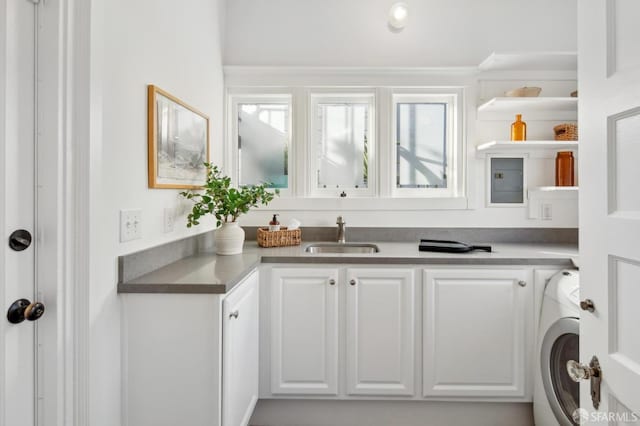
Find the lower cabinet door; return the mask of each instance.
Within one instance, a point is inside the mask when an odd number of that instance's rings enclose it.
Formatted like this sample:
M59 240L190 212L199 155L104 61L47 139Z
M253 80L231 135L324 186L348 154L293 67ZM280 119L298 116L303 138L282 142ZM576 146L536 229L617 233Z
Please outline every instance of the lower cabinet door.
M351 395L414 395L415 336L415 300L414 296L415 282L413 269L352 268L347 270L346 297L346 356L347 392Z
M248 424L258 398L259 372L259 320L258 273L254 272L235 288L231 294L223 300L223 361L222 406L222 426L244 426Z
M271 390L274 395L287 394L337 395L338 385L338 268L272 268L271 276Z
M523 399L529 398L528 374L529 354L533 337L533 287L529 270L470 270L424 270L423 291L423 396L480 397L507 397Z

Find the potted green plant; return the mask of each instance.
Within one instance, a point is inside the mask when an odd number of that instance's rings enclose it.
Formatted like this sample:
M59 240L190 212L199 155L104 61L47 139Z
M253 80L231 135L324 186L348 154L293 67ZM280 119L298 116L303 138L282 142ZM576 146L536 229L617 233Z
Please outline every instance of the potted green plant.
M245 237L245 232L239 225L237 221L240 216L248 212L252 208L260 205L268 205L280 191L276 189L273 193L267 190L267 184L263 184L236 188L232 187L230 178L222 174L218 167L209 163L205 163L207 174L206 182L201 192L195 192L190 190L179 193L184 197L194 202L192 210L187 217L187 228L200 224L199 220L204 216L210 214L214 215L216 219L217 230L214 237L216 253L223 255L230 255L242 253L242 249Z

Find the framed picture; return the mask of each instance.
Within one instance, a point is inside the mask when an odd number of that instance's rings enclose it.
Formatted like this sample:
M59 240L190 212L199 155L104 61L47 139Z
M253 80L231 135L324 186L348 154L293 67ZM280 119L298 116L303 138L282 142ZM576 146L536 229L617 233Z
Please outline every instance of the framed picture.
M203 163L209 162L209 117L175 97L153 85L148 85L148 175L150 188L168 188L193 189L201 187L206 179L206 168Z

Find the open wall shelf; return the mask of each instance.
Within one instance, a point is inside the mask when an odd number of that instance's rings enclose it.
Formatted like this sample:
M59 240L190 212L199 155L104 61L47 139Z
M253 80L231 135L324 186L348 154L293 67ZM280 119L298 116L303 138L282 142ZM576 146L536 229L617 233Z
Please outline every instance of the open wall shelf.
M532 158L554 158L559 151L572 151L577 155L579 145L578 141L539 141L523 141L519 142L511 141L492 141L476 146L476 152L478 157L483 158L490 154L514 154L527 155Z
M478 106L478 118L482 120L512 120L515 114L523 114L524 121L531 120L566 121L577 121L577 115L578 97L495 97Z
M544 111L553 112L573 112L577 111L578 97L495 97L477 107L479 112L506 112L511 113L515 110L524 110L536 112Z
M544 52L494 52L479 65L479 70L484 71L573 71L577 71L577 52L548 51Z
M529 188L528 193L528 197L531 198L537 197L544 198L577 198L578 194L579 188L578 186L544 186L538 187Z
M577 53L568 51L510 52L493 52L478 66L479 96L476 114L481 139L476 142L476 158L485 162L487 206L512 207L525 207L531 220L549 221L557 220L563 223L577 223L578 187L542 186L553 182L555 159L559 151L570 151L577 160L579 151L579 141L553 141L553 127L562 123L577 123L579 98L568 96L577 87ZM517 114L522 114L522 120L529 125L529 136L535 139L521 142L499 139L508 137L509 125L515 120ZM540 97L508 97L503 95L506 91L523 86L539 87L543 90Z

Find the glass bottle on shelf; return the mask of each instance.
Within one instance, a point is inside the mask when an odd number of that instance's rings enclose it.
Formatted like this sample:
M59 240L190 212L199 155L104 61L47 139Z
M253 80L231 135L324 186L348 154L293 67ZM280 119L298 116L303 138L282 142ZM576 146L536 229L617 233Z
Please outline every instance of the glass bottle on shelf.
M572 151L561 151L557 153L556 161L556 165L555 186L575 186L574 175L574 159Z
M522 121L522 115L517 113L516 117L516 121L512 123L511 128L511 141L526 141L526 123Z

